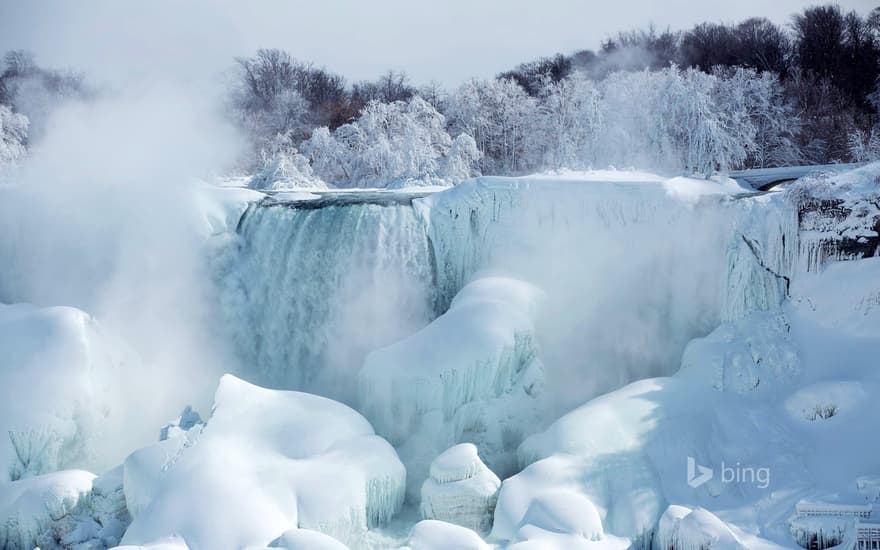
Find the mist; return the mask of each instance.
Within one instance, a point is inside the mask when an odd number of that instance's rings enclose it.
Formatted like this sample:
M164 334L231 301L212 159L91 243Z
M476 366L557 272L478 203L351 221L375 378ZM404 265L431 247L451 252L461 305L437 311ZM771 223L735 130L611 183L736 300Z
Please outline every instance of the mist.
M98 454L103 462L121 458L134 447L154 440L159 427L190 403L205 410L210 404L210 393L221 373L234 369L220 339L209 329L214 297L207 262L208 232L198 178L208 178L235 159L241 145L233 129L225 124L211 97L186 87L168 85L106 94L93 101L71 101L56 108L48 119L45 137L31 145L31 153L9 178L13 183L1 190L0 226L5 237L0 243L0 302L74 306L92 315L110 338L126 350L127 360L116 373L94 373L118 382L110 403L94 404L111 410L109 423L121 431L108 430Z

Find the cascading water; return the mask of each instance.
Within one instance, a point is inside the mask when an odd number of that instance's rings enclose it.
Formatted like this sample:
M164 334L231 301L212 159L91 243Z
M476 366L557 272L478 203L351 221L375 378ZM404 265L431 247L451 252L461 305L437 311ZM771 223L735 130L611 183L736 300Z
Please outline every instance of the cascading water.
M353 379L367 352L399 340L443 313L457 292L481 270L500 270L538 285L548 294L537 329L543 359L562 408L640 378L675 372L687 341L710 332L719 323L752 310L773 308L784 299L797 239L797 214L780 200L690 191L689 184L639 174L629 179L587 181L481 178L431 196L388 195L383 198L362 193L324 194L317 200L287 202L270 198L252 205L239 223L237 245L226 251L220 278L223 310L247 378L270 386L311 390L352 403Z
M434 261L423 223L412 208L411 197L352 199L350 195L328 196L312 201L287 202L270 199L251 205L239 223L237 244L226 255L220 279L222 306L247 377L274 387L321 390L323 394L349 402L353 381L367 351L386 345L425 325L435 317Z

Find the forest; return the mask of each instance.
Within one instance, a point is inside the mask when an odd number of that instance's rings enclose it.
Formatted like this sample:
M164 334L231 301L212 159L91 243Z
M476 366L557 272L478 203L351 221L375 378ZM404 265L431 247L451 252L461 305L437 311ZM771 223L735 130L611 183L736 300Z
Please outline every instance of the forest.
M604 41L598 51L583 50L526 61L489 79L472 79L451 90L436 82L416 86L405 73L391 70L372 81L348 82L345 77L278 49L261 49L251 56L231 60L229 71L217 86L224 86L223 116L240 131L248 145L236 165L242 174L256 174L251 185L260 188L326 185L352 187L458 182L476 175L514 175L561 169L644 168L666 172L707 175L717 171L790 165L867 161L880 156L880 7L866 14L842 11L836 4L808 7L782 25L757 17L734 24L706 22L684 31L652 28L620 32ZM27 51L6 52L0 83L0 166L14 164L43 133L52 110L69 98L86 99L105 93L89 83L87 75L41 67Z

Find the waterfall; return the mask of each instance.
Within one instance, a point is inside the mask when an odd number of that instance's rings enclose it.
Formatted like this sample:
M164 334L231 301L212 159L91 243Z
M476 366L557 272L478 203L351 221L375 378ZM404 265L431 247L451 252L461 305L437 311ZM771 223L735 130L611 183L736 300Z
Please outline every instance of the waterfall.
M680 185L656 177L636 174L634 180L597 181L527 178L480 178L431 196L397 195L390 201L366 193L326 194L313 201L264 200L251 205L239 223L238 236L220 270L222 309L248 378L270 386L311 390L352 403L353 380L366 353L410 335L444 312L457 292L480 271L503 271L538 285L548 294L536 329L550 385L556 384L562 407L641 378L670 374L677 370L683 348L691 338L707 334L721 322L754 310L775 308L785 297L797 246L797 213L784 201L764 195L739 197L722 193L683 193Z
M410 200L385 201L327 197L314 201L285 202L268 199L251 205L238 224L238 239L224 254L220 276L222 309L247 377L274 387L313 390L320 386L323 394L349 402L354 378L367 351L392 343L435 318L434 261L422 220L416 215Z

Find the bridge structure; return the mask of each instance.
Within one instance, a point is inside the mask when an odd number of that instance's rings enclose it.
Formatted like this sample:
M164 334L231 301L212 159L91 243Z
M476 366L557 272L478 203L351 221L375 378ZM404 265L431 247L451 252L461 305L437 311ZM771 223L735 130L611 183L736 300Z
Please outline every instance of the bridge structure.
M811 174L829 171L838 172L857 168L867 163L842 163L840 164L814 165L753 169L728 172L728 176L745 186L749 186L759 191L767 191L780 184L787 183Z

